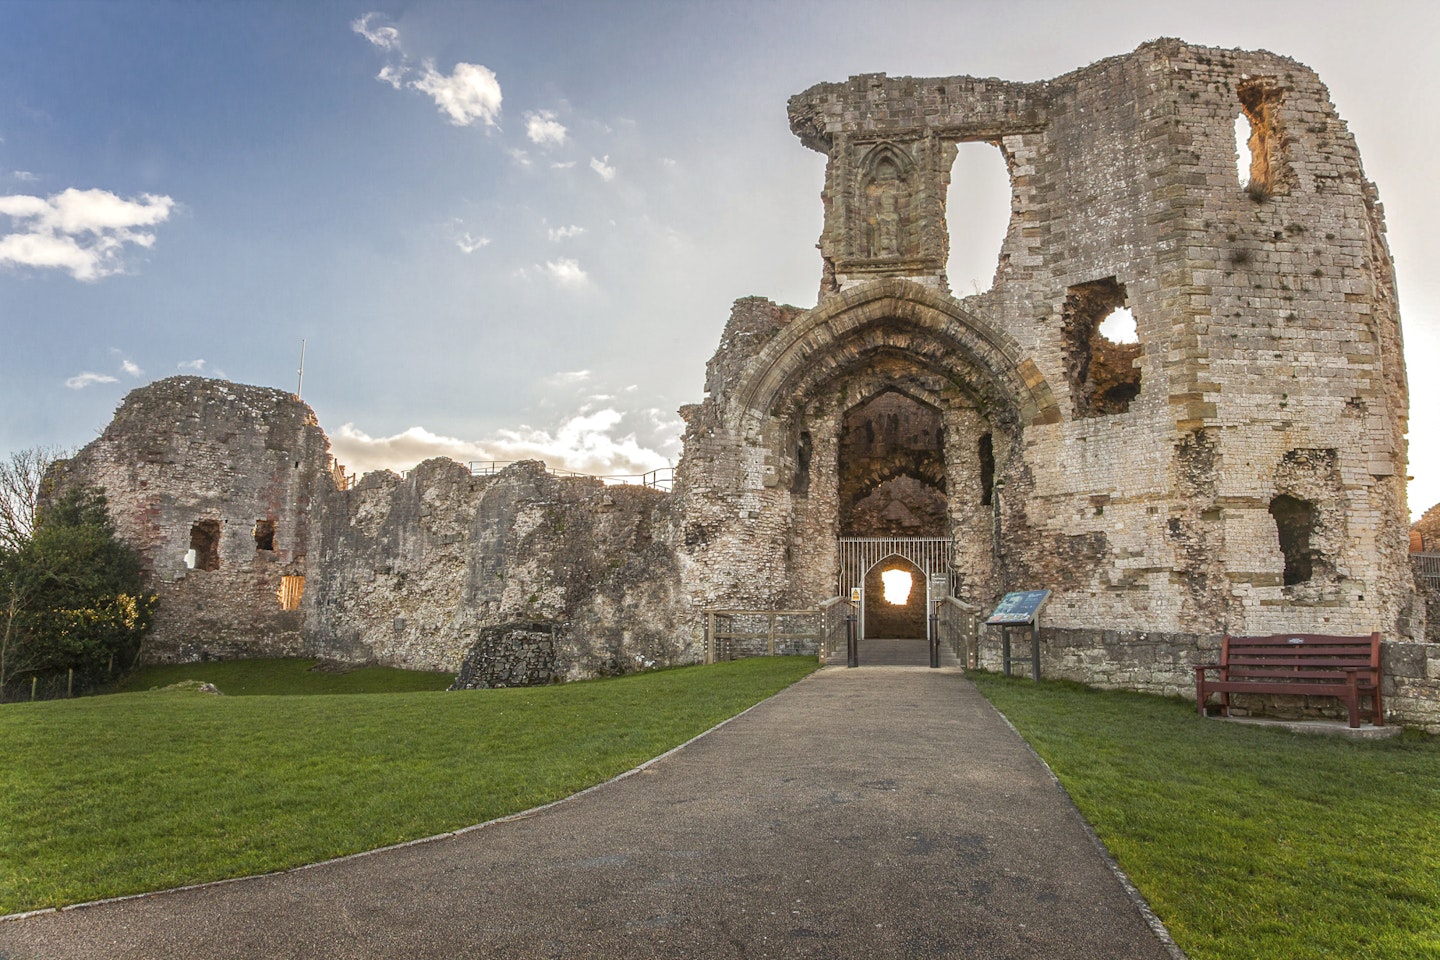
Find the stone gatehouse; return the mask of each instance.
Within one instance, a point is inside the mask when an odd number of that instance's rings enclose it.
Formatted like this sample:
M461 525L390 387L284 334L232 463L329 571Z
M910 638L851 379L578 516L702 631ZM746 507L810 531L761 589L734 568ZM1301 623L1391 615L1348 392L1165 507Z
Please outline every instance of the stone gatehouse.
M1042 653L1049 674L1167 693L1189 689L1190 667L1228 632L1385 633L1395 685L1387 705L1416 722L1440 723L1440 658L1422 643L1424 620L1407 561L1406 388L1393 271L1376 190L1365 178L1354 141L1313 71L1281 56L1159 40L1047 82L864 75L814 86L789 101L790 126L804 146L827 155L818 304L807 310L749 297L737 301L708 369L703 402L683 408L685 449L671 493L553 477L533 463L481 478L446 460L337 485L324 438L307 407L282 392L179 377L132 392L108 430L69 464L70 473L105 486L120 529L141 548L163 601L151 655L163 659L290 651L454 669L486 628L509 622L551 624L556 676L580 676L698 658L704 608L795 609L862 588L870 637L913 629L877 600L880 566L937 576L945 592L985 608L1008 590L1049 587ZM1009 170L1012 213L989 290L956 298L947 280L946 196L958 143L993 144ZM854 544L923 543L943 547L930 570L896 558L855 562ZM1101 323L1122 307L1134 316L1134 341L1111 340ZM1236 118L1248 125L1249 182L1236 177Z

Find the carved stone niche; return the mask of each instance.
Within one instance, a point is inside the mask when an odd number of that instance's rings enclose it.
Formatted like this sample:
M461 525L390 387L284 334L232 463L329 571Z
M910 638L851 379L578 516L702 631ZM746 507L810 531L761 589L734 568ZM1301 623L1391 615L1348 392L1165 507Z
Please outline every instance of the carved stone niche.
M844 191L849 206L841 247L845 255L834 265L837 272L851 276L918 276L936 273L940 259L926 246L928 220L932 217L929 200L934 191L924 175L929 166L925 139L912 142L883 141L851 144L851 162L847 164L848 188Z

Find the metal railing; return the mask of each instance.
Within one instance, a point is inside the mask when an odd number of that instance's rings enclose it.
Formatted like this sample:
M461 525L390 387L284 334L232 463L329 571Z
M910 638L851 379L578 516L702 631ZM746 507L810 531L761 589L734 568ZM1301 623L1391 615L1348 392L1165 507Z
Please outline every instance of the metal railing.
M942 642L948 643L954 654L967 670L978 668L980 631L982 616L981 609L953 597L946 597L938 605L938 628Z
M1409 555L1414 575L1423 587L1433 590L1440 590L1440 553L1413 553Z
M847 630L847 618L856 612L856 607L845 597L837 596L828 599L819 605L819 609L823 625L823 637L819 654L822 663L840 662L845 659L848 639Z
M823 617L820 607L804 609L772 610L705 609L705 663L712 663L765 655L797 655L818 653L823 639Z
M632 484L668 492L673 489L675 470L673 466L661 467L642 474L624 475L596 475L556 468L544 463L546 472L553 476L598 479L607 484ZM467 466L472 476L490 476L519 461L490 461L468 461Z

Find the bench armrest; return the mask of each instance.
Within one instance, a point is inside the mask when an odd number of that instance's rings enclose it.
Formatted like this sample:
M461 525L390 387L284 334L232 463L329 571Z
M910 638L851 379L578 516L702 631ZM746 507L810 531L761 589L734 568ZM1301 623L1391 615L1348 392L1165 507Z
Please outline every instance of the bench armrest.
M1198 673L1208 670L1217 670L1222 669L1223 664L1215 663L1208 664L1194 665L1194 670Z

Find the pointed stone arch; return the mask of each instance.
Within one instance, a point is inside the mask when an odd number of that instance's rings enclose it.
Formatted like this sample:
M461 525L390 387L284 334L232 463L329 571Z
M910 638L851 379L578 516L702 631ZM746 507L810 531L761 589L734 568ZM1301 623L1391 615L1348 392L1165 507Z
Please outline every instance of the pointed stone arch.
M991 416L1025 425L1058 422L1062 416L1046 379L1010 337L964 309L953 299L906 279L886 278L844 291L786 326L754 357L736 392L735 415L756 425L765 418L784 415L785 409L815 386L882 354L900 355L942 375Z

